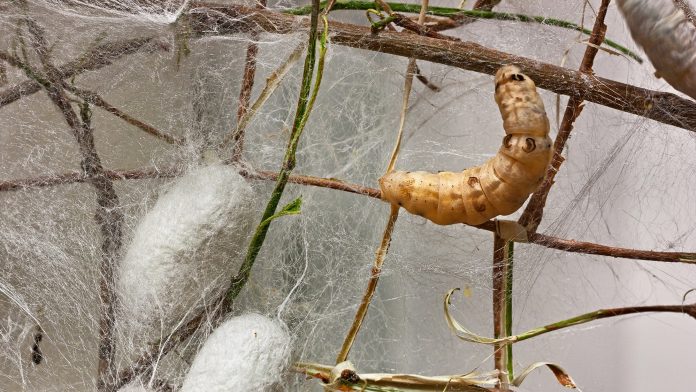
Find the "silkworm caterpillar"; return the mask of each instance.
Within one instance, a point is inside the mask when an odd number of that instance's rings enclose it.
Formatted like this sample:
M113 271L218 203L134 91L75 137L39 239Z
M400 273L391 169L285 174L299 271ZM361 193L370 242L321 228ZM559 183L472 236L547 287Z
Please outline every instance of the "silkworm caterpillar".
M696 99L696 27L688 21L682 10L675 7L673 0L618 0L618 5L627 23L633 38L644 50L657 71L657 75L663 78L676 89Z
M515 66L505 66L497 71L495 78L495 100L500 110L506 135L497 154L482 165L467 169L461 172L446 172L432 173L420 171L414 172L395 171L388 173L379 180L383 199L393 204L397 204L413 214L420 215L436 224L445 225L460 223L478 225L498 215L507 215L520 208L542 180L552 155L552 143L549 137L549 121L542 101L536 90L535 83Z

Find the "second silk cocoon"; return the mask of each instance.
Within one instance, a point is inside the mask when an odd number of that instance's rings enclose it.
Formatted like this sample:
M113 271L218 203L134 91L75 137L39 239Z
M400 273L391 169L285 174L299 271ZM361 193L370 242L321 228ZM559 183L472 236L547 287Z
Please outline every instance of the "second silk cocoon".
M133 239L120 266L117 285L121 304L121 319L126 337L140 342L133 341L135 354L142 351L143 345L168 335L181 323L193 316L206 304L211 302L228 286L230 277L240 265L253 215L253 192L247 181L232 167L218 164L195 169L177 180L138 224Z

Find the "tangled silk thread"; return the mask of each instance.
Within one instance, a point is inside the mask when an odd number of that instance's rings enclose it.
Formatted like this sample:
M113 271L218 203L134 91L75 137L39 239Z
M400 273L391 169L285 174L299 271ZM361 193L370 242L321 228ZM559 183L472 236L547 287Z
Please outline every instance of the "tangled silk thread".
M478 225L496 216L510 214L520 208L542 180L552 156L552 143L549 137L549 121L541 98L536 91L535 83L517 67L508 65L498 70L495 77L495 99L503 118L506 135L497 154L482 165L467 169L461 172L447 172L431 173L422 171L412 172L396 171L388 173L379 180L383 199L403 207L410 213L422 216L436 224L445 225L460 223Z
M689 22L682 10L676 8L672 0L618 0L618 5L629 27L633 38L645 51L657 71L657 75L663 78L676 89L696 99L696 27Z

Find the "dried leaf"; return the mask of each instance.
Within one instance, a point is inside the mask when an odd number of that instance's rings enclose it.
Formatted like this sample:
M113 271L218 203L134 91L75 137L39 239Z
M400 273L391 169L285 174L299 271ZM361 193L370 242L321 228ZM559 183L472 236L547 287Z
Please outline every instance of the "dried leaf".
M519 387L525 379L531 372L540 367L545 366L549 368L554 374L558 382L565 387L570 388L579 389L574 381L568 373L562 368L558 365L548 362L538 362L534 363L528 367L513 380L512 385Z
M449 307L451 304L451 297L454 292L461 289L456 288L449 291L445 297L444 304L444 312L448 325L458 338L468 342L492 345L502 343L512 343L516 340L515 336L497 339L484 337L476 334L467 329L456 320L454 318L449 311Z

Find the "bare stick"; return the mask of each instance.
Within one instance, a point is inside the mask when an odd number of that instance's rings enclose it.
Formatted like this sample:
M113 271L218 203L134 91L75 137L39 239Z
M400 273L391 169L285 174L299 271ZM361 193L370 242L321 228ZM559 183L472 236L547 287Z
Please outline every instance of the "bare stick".
M254 83L256 68L256 59L258 52L258 46L256 43L259 37L259 32L255 29L251 34L250 42L247 47L245 64L239 98L237 114L237 124L244 117L247 111ZM237 163L241 159L243 150L244 136L244 130L238 127L237 131L233 133L234 148L232 154L232 161ZM265 8L266 4L266 0L259 0L257 4L257 8Z
M544 209L548 195L554 182L555 175L559 171L563 161L562 153L573 129L573 125L583 108L583 98L574 96L569 99L559 131L554 144L554 155L542 183L532 196L519 220L520 224L535 232L542 219ZM610 0L602 0L589 41L591 45L587 45L580 67L580 72L588 75L593 73L592 66L600 45L604 39L607 27L604 22Z
M90 103L101 108L149 134L171 144L181 145L185 144L185 139L181 137L169 134L131 116L110 104L97 94L91 91L81 89L65 84L65 88L79 97L84 99Z
M374 35L369 28L332 21L330 28L332 43L419 59L492 75L504 64L518 64L523 72L533 79L539 87L559 94L579 97L588 101L696 132L696 102L668 93L649 90L587 74L531 59L494 50L472 42L453 42L399 32L382 31ZM207 5L212 12L204 12L204 7L189 15L192 28L198 35L209 34L231 34L257 28L273 33L284 34L308 30L307 21L296 17L266 10L258 10L237 5Z
M565 239L537 233L527 232L527 241L512 239L513 241L522 243L527 242L548 248L561 250L569 252L629 259L696 264L696 253L682 252L666 252L634 249L610 246L588 242ZM4 181L0 181L0 191L16 191L76 183L88 182L90 178L81 172L69 172L64 174L42 176L31 178ZM301 185L314 186L342 191L367 196L382 201L380 189L353 184L338 180L302 175L290 175L288 182ZM176 177L182 174L182 169L176 166L161 168L145 168L121 171L117 170L104 170L104 176L110 180L127 180L169 178ZM268 180L276 181L278 173L269 171L255 171L241 170L241 174L249 179ZM497 229L493 220L474 227L479 229L493 232Z
M299 60L306 46L306 42L301 42L285 61L266 79L266 83L262 91L249 109L245 110L243 116L239 118L236 127L225 136L219 148L226 148L231 142L235 141L236 135L243 134L247 126L253 117L273 93L290 70L295 63Z
M340 351L335 362L340 363L346 361L353 344L365 318L379 281L383 264L387 254L393 231L399 212L400 206L392 204L388 221L383 233L383 238L377 251L370 278L362 300L351 326L345 338ZM404 128L408 110L408 104L413 82L414 75L416 71L416 62L415 58L410 58L406 69L399 126L395 146L392 152L386 172L387 174L393 171L399 154ZM418 25L421 25L425 19L429 0L422 0L421 9L419 16ZM393 13L386 2L379 0L381 5L392 17Z
M60 79L67 79L84 72L99 69L111 64L117 60L128 55L142 51L150 51L169 50L168 44L159 41L152 37L148 37L112 42L99 45L90 50L83 55L73 60L58 68ZM0 92L0 108L17 100L23 97L31 95L39 91L42 86L36 81L31 79L8 88Z
M376 253L375 261L371 271L370 278L362 299L350 328L345 338L336 360L336 364L343 362L347 359L353 344L365 318L378 284L385 258L387 254L393 231L398 216L399 206L392 205L387 224L384 231L382 241Z
M504 336L503 332L505 293L504 287L505 273L505 251L506 241L494 232L493 251L493 262L492 275L493 287L492 291L493 303L493 335L496 340ZM505 372L507 367L504 354L504 345L499 343L494 345L494 363L495 369L499 371L499 380L501 388L508 389L508 378Z
M116 371L114 362L115 348L113 337L115 306L114 280L113 282L114 266L118 259L122 242L122 229L123 217L119 209L119 200L111 181L103 175L103 168L94 143L93 132L89 123L90 116L88 106L83 107L80 120L72 108L63 87L60 73L52 64L49 57L49 46L42 28L31 19L26 18L25 23L32 37L31 41L46 73L46 78L38 79L46 90L50 99L61 112L76 138L83 159L81 165L90 182L96 191L98 208L94 217L100 227L102 236L102 259L100 265L101 280L100 285L100 319L97 390L102 391L109 391ZM26 63L24 68L29 77L36 76Z

